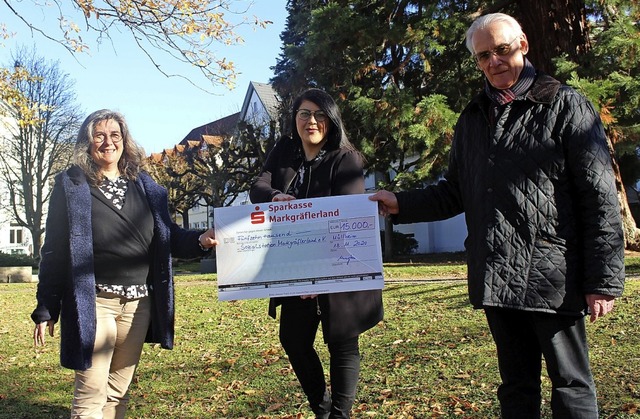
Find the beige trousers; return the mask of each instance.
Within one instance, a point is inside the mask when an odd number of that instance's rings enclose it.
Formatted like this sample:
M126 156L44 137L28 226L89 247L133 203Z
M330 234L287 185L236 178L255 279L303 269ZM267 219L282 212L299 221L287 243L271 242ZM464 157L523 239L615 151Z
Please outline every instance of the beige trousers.
M91 369L75 371L75 387L71 413L71 419L124 419L129 398L128 390L140 358L143 345L150 322L150 298L146 297L136 300L128 300L115 294L99 292L96 302L96 336Z

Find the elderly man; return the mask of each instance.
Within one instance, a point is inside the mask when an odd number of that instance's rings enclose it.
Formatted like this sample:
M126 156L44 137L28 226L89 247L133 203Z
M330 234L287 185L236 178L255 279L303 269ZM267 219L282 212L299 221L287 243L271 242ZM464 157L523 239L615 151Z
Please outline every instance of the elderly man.
M447 174L441 182L423 189L396 193L380 190L370 198L378 203L381 214L392 216L395 224L440 220L465 212L467 226L468 284L470 300L475 308L483 309L496 345L502 383L497 390L503 418L540 418L540 378L543 355L552 385L551 407L555 418L598 418L595 387L589 363L584 316L589 313L592 322L611 311L616 297L622 294L624 283L624 251L620 212L610 157L601 121L591 104L581 94L536 70L526 57L530 45L517 20L505 14L490 14L477 19L467 31L466 44L486 78L485 88L461 113L455 131Z

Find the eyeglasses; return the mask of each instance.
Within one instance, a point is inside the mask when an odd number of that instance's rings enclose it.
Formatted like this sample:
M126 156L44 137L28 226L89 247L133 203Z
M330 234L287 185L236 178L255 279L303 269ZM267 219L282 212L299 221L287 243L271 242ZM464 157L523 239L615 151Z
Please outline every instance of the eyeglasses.
M107 134L102 132L97 132L99 133L94 133L93 137L93 141L96 145L100 145L104 143L105 142L107 138ZM120 143L123 139L121 133L117 132L112 132L112 133L108 135L108 137L111 141L111 142L115 144Z
M296 114L298 119L302 121L307 121L313 116L316 122L323 122L327 120L328 116L324 112L320 110L316 111L312 111L305 109L298 109Z
M488 62L492 55L501 56L505 56L509 55L512 51L512 46L514 42L520 38L520 34L509 43L504 43L499 45L491 50L478 53L474 55L475 60L480 64L484 64Z

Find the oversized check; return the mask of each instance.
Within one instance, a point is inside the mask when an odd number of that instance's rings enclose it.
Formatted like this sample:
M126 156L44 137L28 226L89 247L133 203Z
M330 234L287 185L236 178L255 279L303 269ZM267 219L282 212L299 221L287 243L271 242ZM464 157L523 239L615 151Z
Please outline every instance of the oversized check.
M217 279L219 300L225 300L317 294L376 289L384 288L380 233L377 203L368 199L368 195L361 194L225 207L214 209L215 236L219 243L216 247Z

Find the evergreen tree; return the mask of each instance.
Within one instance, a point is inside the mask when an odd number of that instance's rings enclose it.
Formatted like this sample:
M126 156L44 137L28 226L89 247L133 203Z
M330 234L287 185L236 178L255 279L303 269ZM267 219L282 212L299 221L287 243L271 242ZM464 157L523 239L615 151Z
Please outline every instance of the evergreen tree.
M515 0L497 2L450 0L427 2L412 0L379 0L323 1L289 1L287 26L281 37L283 44L282 53L275 68L274 86L281 97L293 97L303 87L314 86L325 89L339 102L350 138L367 157L369 170L382 175L378 186L391 189L404 189L434 180L445 171L452 131L458 114L482 88L484 80L464 44L465 32L473 20L483 14L497 12L509 13L520 21L531 45L529 57L536 67L575 87L594 103L618 152L637 154L639 128L640 96L639 60L640 40L638 4L631 0L553 0L546 2Z
M274 86L281 97L294 97L302 86L315 86L325 89L339 102L350 138L368 159L368 171L381 174L379 186L392 189L412 187L439 176L444 169L452 132L458 112L480 83L473 63L464 52L464 32L468 24L464 17L469 10L455 2L384 1L324 2L291 2L287 28L283 36L283 54L277 65ZM385 247L391 255L390 236L392 229L390 225L386 228L389 240Z
M614 165L618 173L618 188L621 198L627 247L636 250L640 249L640 233L637 229L626 199L625 184L634 185L639 179L628 179L639 173L638 147L640 138L640 54L640 8L636 2L627 0L589 1L586 5L590 32L590 47L582 54L571 56L567 53L559 54L554 60L557 75L589 98L595 105L605 126L611 145L612 153L624 168Z

